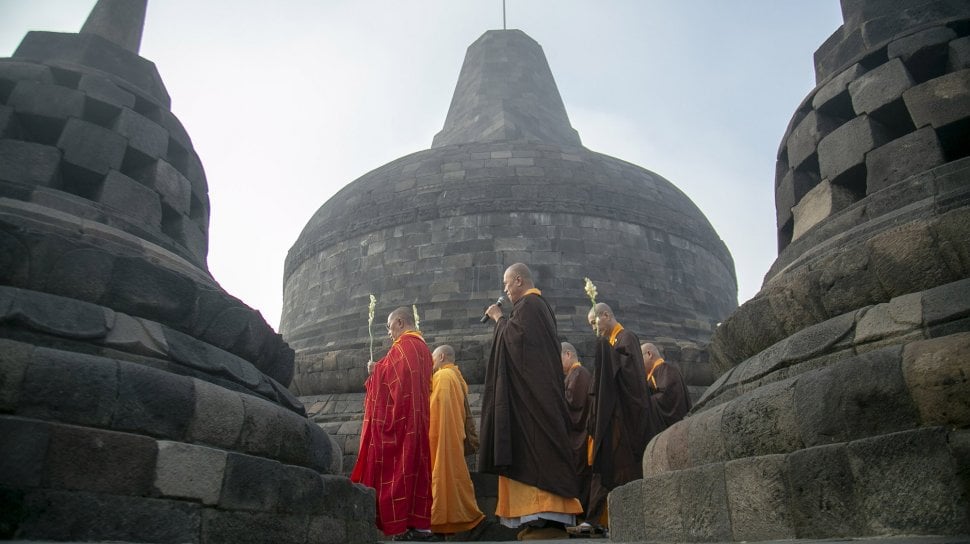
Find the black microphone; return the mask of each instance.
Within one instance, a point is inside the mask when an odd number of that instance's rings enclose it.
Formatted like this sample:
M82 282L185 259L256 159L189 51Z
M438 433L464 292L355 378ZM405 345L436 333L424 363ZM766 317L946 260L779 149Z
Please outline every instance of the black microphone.
M500 296L494 304L500 307L501 307L504 299L504 296ZM486 314L481 318L480 322L484 324L485 323L490 319L488 315Z

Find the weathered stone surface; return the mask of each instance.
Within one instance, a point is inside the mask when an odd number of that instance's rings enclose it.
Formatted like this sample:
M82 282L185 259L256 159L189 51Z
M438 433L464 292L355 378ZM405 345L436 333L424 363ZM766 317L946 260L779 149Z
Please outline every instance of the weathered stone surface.
M968 68L970 68L970 36L966 36L949 42L948 49L948 57L947 72L954 72Z
M325 492L324 483L320 474L313 470L307 468L288 465L283 465L280 472L280 507L284 512L303 514L321 514L328 513L327 507L331 505ZM330 514L335 515L336 511Z
M906 91L903 96L907 108L916 127L932 126L936 129L967 117L970 110L970 68L936 78L916 86Z
M258 544L268 542L283 544L307 544L307 517L302 515L288 515L264 512L242 512L204 509L202 519L202 541L208 544Z
M722 404L695 414L686 419L688 425L687 438L691 466L698 466L710 463L727 460L723 434L721 432L723 414L728 405Z
M724 464L716 463L681 471L679 481L679 495L683 498L681 502L684 531L684 539L690 541L707 541L730 540L732 536L731 523L729 516L725 483Z
M790 509L790 496L786 470L786 455L771 455L734 460L725 464L724 470L733 541L753 541L796 538L794 522Z
M206 444L227 449L234 447L238 440L243 423L244 411L241 395L235 392L205 381L193 379L194 398L193 413L187 436L188 441Z
M867 176L866 185L866 194L872 194L916 174L929 170L944 163L945 159L939 140L934 131L928 127L923 128L892 141L868 153L866 157Z
M119 108L133 108L135 104L135 96L130 92L123 90L110 80L97 74L82 74L78 82L78 90L83 91L87 97L102 102L112 105Z
M327 516L315 516L310 519L307 535L308 542L324 544L341 544L345 542L354 542L359 541L370 542L374 539L379 538L375 535L371 540L367 540L362 537L368 532L356 530L348 531L348 524L343 520ZM372 531L376 532L376 528Z
M162 500L150 498L40 489L28 492L24 500L25 510L28 514L19 527L17 537L22 539L83 542L102 541L200 543L201 505L180 501Z
M281 417L281 409L276 405L250 395L241 395L244 415L239 439L237 445L240 450L257 455L275 457L279 454L281 436L278 431Z
M12 139L0 139L0 179L30 185L55 186L58 181L61 152L55 147Z
M117 133L94 124L75 118L69 118L57 143L57 147L63 151L63 158L64 162L81 168L94 174L102 176L106 175L109 170L120 170L126 149L126 140Z
M161 126L130 109L122 108L113 128L128 140L128 146L153 159L163 158L166 154L168 147L168 132Z
M119 172L113 170L108 173L103 183L99 194L96 199L101 203L111 207L123 214L136 218L141 222L150 227L160 229L162 225L162 216L161 203L158 194L143 185Z
M870 534L965 534L970 527L966 503L959 485L954 464L947 445L947 434L944 428L932 427L880 436L850 443L846 448L859 499L859 508Z
M28 80L21 80L16 84L7 101L7 105L19 113L65 120L69 118L75 118L79 120L83 115L84 101L84 95L78 91L57 85Z
M864 535L864 520L856 502L855 483L845 447L842 443L805 449L794 452L786 457L792 499L791 508L797 538L826 538L844 535Z
M942 425L958 428L970 426L970 333L962 333L935 339L911 343L906 346L903 353L902 369L908 391L919 412L921 424L925 426Z
M154 478L154 488L165 497L193 499L208 505L218 504L226 465L227 453L223 450L171 441L158 441L158 455Z
M10 81L34 81L44 83L53 83L53 78L50 67L45 65L28 62L22 62L11 59L2 59L0 62L0 79L4 79Z
M50 435L47 423L39 421L12 417L4 415L0 417L0 485L12 486L22 488L39 487L43 481L44 471L44 460L47 452Z
M2 319L12 325L21 325L40 332L78 340L101 338L107 333L107 325L103 311L95 305L71 299L38 292L4 286L0 286L0 310L4 311Z
M970 247L965 242L965 225L970 224L970 209L965 208L954 210L939 217L932 227L933 236L938 243L942 258L948 268L961 277L970 277Z
M961 279L945 266L937 249L930 223L926 221L912 221L874 237L867 242L871 257L871 265L881 284L888 294L893 297L929 289ZM905 255L906 259L901 259L899 255Z
M850 83L848 87L852 101L854 111L858 114L871 114L894 101L901 99L903 92L912 87L914 82L902 62L898 59L893 59L888 62L864 74Z
M739 458L789 452L798 449L802 443L798 431L793 399L795 387L795 379L790 379L769 384L735 399L729 403L722 417L721 433L724 437L725 451L729 460Z
M167 357L169 353L162 326L157 323L132 317L122 313L114 312L114 321L108 334L102 342L106 345L133 353L138 353L146 355Z
M860 115L835 130L819 142L818 150L820 171L821 178L834 182L852 168L865 164L865 154L889 141L889 137L884 127L866 115Z
M860 318L855 328L855 335L854 342L857 344L874 341L888 336L901 334L913 330L922 324L922 297L919 292L894 298L888 303L881 304L868 308Z
M0 412L13 412L17 408L27 368L32 357L34 347L29 344L0 339Z
M164 438L181 439L185 434L193 415L192 410L194 406L192 379L132 363L119 362L117 408L112 421L112 428L131 431Z
M125 433L62 425L51 425L49 446L45 463L44 486L49 488L98 492L120 495L145 496L151 491L154 478L157 447L155 441L148 437Z
M643 539L668 540L677 541L685 538L685 520L692 515L692 503L685 505L681 491L682 474L678 471L642 480L642 487L643 502L639 506L644 518L643 525ZM619 541L619 535L613 537L611 525L611 537ZM615 502L623 500L621 495ZM634 480L633 484L641 483Z
M891 61L899 57L905 62L926 61L925 56L927 49L944 49L949 42L957 37L956 33L950 28L942 26L926 29L892 41L887 45L887 55Z
M853 64L831 79L823 86L817 90L813 98L812 103L813 108L817 110L822 109L834 99L847 92L849 84L865 73L866 69L859 64Z
M811 228L855 202L855 195L849 190L825 179L808 192L792 209L794 219L792 240L796 240L805 234Z
M154 189L162 197L162 202L168 205L176 212L183 215L189 215L191 202L191 183L174 167L163 159L158 161L134 174L143 184Z
M280 501L280 492L279 485L282 467L279 462L259 457L229 452L226 462L226 468L219 503L221 509L261 511L271 511L276 509Z
M77 299L95 302L100 300L108 288L113 271L114 263L114 256L107 252L100 249L88 248L80 248L66 251L50 261L46 282L48 292L57 295L63 296L65 305L77 306L80 304L69 299Z
M622 541L642 541L647 539L647 532L644 526L653 515L652 510L644 507L650 503L645 500L644 493L644 487L648 485L648 480L638 479L615 488L608 494L608 510L610 514L610 534L611 538Z
M26 370L16 414L26 417L105 427L109 426L112 417L116 410L116 400L118 392L118 362L96 356L39 348L34 351L32 359Z
M792 131L787 142L788 161L791 166L796 169L808 158L816 153L819 142L840 125L839 120L823 115L812 109Z
M943 322L970 316L970 279L963 279L952 283L943 285L927 291L922 294L924 323L931 326Z

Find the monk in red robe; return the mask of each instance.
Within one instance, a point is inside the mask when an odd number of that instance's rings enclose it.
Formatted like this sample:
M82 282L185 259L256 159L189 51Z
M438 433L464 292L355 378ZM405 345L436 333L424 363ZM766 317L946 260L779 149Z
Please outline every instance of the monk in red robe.
M438 540L430 530L432 495L429 433L431 376L433 364L431 354L421 334L416 330L411 310L401 306L388 316L387 329L393 343L387 355L376 363L368 362L369 375L365 382L366 393L358 459L351 474L351 480L375 489L377 496L377 527L395 540L415 541Z

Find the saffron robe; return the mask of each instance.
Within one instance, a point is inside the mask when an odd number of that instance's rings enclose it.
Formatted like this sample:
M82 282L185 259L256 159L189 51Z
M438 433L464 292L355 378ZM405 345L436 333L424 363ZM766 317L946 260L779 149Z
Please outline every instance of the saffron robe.
M484 515L478 507L473 486L464 456L465 420L465 398L468 393L468 387L459 370L452 362L439 368L432 376L430 431L432 474L432 491L431 530L437 533L456 533L470 530L484 519Z
M692 407L689 392L679 369L660 358L653 365L647 376L647 382L651 392L650 399L651 409L657 416L662 424L662 428L658 429L657 433L663 430L684 418Z
M587 428L591 402L590 390L593 380L592 374L578 362L572 365L564 379L564 388L570 419L569 426L570 446L573 451L575 476L580 485L579 498L585 512L589 505L590 466L587 461L588 453L588 432Z
M431 490L431 468L429 435L431 374L433 365L431 354L419 332L407 331L396 339L386 356L376 363L372 373L365 382L364 420L362 425L359 454L351 475L351 480L375 489L377 497L377 527L388 536L403 533L409 528L430 529L432 495Z
M514 305L510 316L500 318L496 324L486 374L480 430L479 472L499 475L553 494L575 504L575 510L567 513L578 513L582 508L574 498L578 496L578 484L575 477L568 432L569 415L564 393L560 343L553 311L537 290L528 290Z

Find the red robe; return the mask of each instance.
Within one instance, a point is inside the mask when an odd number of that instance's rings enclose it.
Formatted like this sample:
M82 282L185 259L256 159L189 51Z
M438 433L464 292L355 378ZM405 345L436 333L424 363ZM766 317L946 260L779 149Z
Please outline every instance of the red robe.
M377 527L389 536L405 532L408 528L430 529L432 499L429 430L431 377L433 364L431 354L420 333L409 330L396 339L387 355L376 363L373 372L365 382L366 393L359 454L351 475L351 480L375 489L377 493Z

